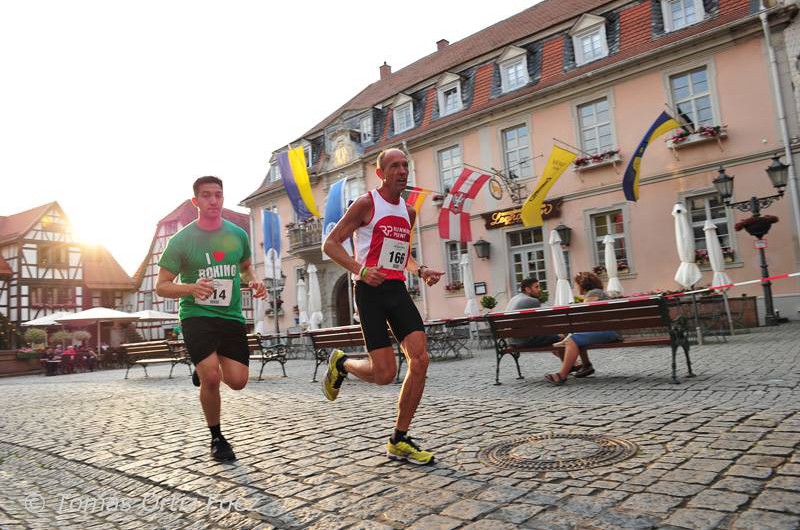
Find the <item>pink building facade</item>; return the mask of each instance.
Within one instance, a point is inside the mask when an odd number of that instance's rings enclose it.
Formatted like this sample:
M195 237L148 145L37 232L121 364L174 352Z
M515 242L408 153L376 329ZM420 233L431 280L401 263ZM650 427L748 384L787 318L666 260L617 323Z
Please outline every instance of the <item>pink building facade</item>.
M311 130L298 143L306 144L315 199L322 209L332 182L347 176L347 195L353 198L378 184L374 158L385 147L400 147L410 153L416 186L445 192L465 166L494 175L518 188L517 197L484 188L471 208L472 244L440 240L437 225L441 203L428 199L420 210L417 260L448 273L443 284L428 289L409 281L424 318L462 316L466 305L460 259L466 252L475 286L498 299L500 308L515 294L523 277L537 276L549 290L556 282L548 239L555 226L569 227L572 240L565 248L570 275L604 265L603 237L613 236L625 294L682 289L673 279L679 264L671 212L675 203L683 203L690 213L703 277L696 286L711 284L712 273L702 251L705 247L703 226L708 219L716 225L724 251L726 272L735 283L762 277L753 237L734 226L750 214L726 207L712 183L721 168L735 177L734 201L775 194L765 171L775 155L796 168L799 148L797 107L790 81L791 32L797 33L797 5L785 2L762 12L749 0L629 2L545 2L451 45L442 40L434 53L397 72L383 66L380 79ZM319 272L326 326L351 322L347 278L342 269L321 257L319 222L303 225L293 224L285 231L283 327L295 324L296 283L311 262ZM579 156L596 155L585 165L569 167L547 197L555 203L541 228L525 228L513 214L536 185L551 150L558 142L579 148ZM780 218L767 235L770 274L799 271L796 173L791 167L785 195L763 212ZM621 187L623 172L646 130L663 110L677 114L698 133L674 131L652 142L642 160L639 202L626 201ZM258 267L262 208L275 209L287 225L295 218L274 166L263 184L242 203L251 208ZM799 318L800 292L796 278L774 282L775 305L783 317ZM730 296L763 296L760 285L732 288ZM478 259L473 242L489 242L489 258ZM767 41L761 18L767 18L770 37Z

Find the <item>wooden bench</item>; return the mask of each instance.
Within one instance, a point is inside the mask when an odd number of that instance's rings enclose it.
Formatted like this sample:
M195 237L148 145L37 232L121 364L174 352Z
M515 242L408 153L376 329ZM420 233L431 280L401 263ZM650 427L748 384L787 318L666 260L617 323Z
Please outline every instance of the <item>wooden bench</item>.
M258 380L262 381L263 370L267 363L272 362L279 362L283 373L283 377L287 377L285 369L285 364L287 360L285 346L279 344L265 347L265 339L259 334L247 334L248 347L250 351L249 359L252 361L260 361L261 365Z
M538 335L565 334L578 332L616 330L622 333L622 341L589 345L585 349L601 349L664 345L670 346L672 354L672 383L679 383L676 374L676 353L679 346L684 350L689 377L694 377L691 366L686 318L670 319L666 298L656 296L635 298L587 303L561 307L531 309L508 313L491 313L474 319L487 321L491 330L493 345L496 351L496 385L500 385L499 378L500 362L505 355L511 355L515 361L519 379L523 378L518 361L520 353L545 351L562 352L563 348L548 346L513 346L509 339L521 339ZM631 336L631 330L639 330L639 336Z
M315 367L312 382L317 382L316 378L319 367L327 363L329 354L332 349L340 349L346 352L349 358L365 358L369 355L364 351L365 343L360 325L350 325L338 327L309 330L305 332L311 339L315 357ZM396 383L400 383L400 371L404 360L404 356L398 343L397 347L398 365ZM396 342L390 332L390 336L396 345Z
M121 346L124 350L124 356L127 367L124 378L127 379L130 368L137 365L142 367L145 373L145 377L148 377L147 366L153 364L171 363L169 378L171 378L174 367L178 364L186 364L189 370L189 376L192 372L191 363L186 350L182 341L171 341L161 340L159 341L154 341L122 344Z

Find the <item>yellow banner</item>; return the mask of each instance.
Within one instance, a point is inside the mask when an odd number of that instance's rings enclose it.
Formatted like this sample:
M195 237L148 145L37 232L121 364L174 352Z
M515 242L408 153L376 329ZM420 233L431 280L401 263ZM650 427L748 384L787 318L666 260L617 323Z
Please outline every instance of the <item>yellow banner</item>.
M551 188L571 163L577 158L576 154L554 145L543 174L539 180L535 189L527 199L523 205L521 214L523 225L527 227L539 227L543 225L542 212L542 206Z
M310 213L319 218L320 216L319 212L312 193L303 147L296 147L288 151L288 157L296 185L306 207Z

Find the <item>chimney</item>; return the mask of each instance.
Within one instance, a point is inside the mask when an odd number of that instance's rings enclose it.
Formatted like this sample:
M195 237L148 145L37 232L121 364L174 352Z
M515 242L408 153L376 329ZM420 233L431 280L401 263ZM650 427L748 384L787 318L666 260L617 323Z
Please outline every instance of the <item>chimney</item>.
M384 62L380 67L380 80L383 80L388 78L391 74L391 66Z
M449 45L449 41L445 39L440 39L442 40L437 41L437 51L439 51L445 48Z

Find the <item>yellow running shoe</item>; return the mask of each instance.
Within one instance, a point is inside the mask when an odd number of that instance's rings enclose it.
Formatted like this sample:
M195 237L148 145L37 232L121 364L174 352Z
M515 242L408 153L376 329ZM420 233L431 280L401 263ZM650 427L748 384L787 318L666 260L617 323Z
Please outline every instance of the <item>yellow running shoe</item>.
M326 398L331 401L335 400L338 396L341 385L348 374L340 372L337 366L338 360L346 356L344 352L338 349L333 349L329 355L328 360L328 366L322 381L323 392Z
M395 443L390 438L387 444L387 454L390 459L395 460L406 460L411 463L419 465L425 465L434 463L434 456L431 452L422 450L412 441L411 437L406 436Z

